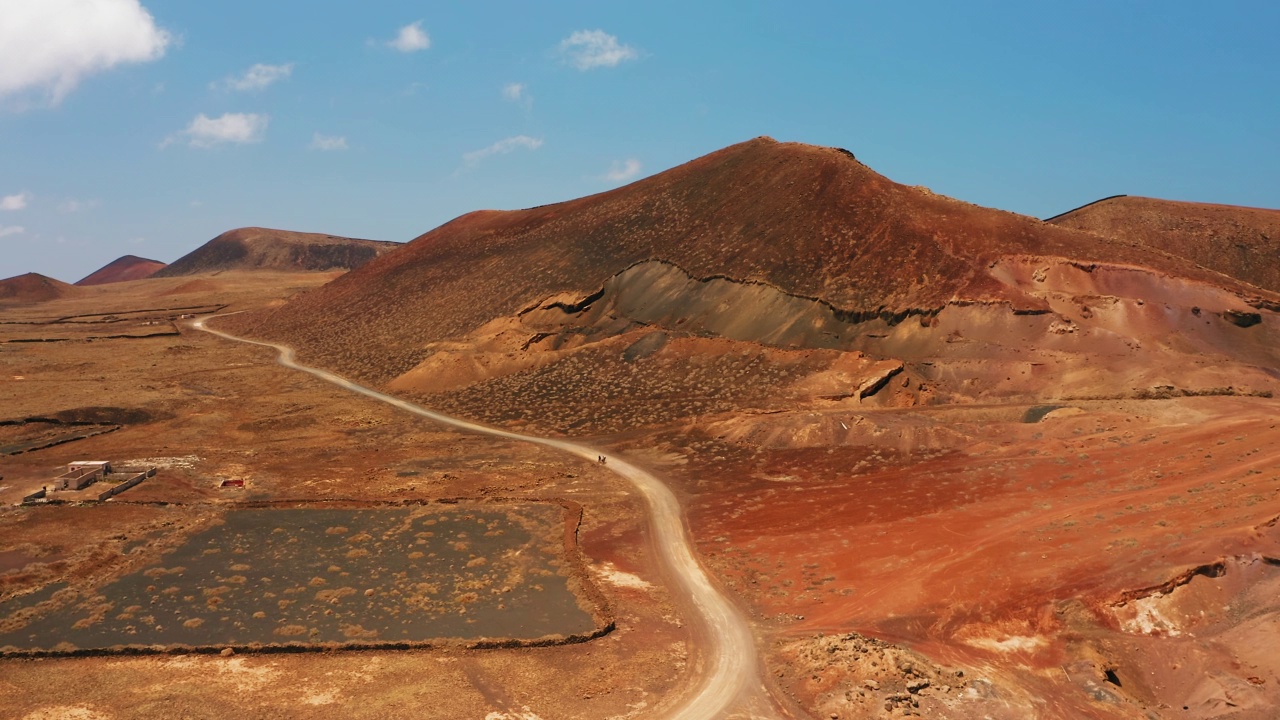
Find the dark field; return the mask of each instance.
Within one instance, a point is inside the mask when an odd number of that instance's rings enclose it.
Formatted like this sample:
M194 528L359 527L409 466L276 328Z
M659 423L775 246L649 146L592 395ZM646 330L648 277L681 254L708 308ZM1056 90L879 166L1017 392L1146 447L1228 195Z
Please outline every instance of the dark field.
M0 647L10 651L66 651L157 647L179 647L415 644L437 640L548 639L593 633L597 622L573 591L562 544L563 523L560 506L534 504L511 511L460 505L369 509L244 509L228 511L220 523L200 531L159 562L109 583L86 597L67 597L69 591L54 594L59 603L20 628L0 627Z

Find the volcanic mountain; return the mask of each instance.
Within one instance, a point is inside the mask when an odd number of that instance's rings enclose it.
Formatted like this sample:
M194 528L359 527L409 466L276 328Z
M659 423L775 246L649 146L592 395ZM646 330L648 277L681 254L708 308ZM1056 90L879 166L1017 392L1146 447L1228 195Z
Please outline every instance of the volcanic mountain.
M319 271L357 268L385 252L401 247L401 243L348 238L329 235L247 227L225 232L155 273L153 277L174 277L229 270Z
M77 289L71 285L37 273L27 273L22 275L0 280L0 303L9 304L22 304L42 302L68 296L76 293Z
M166 267L165 263L132 255L125 255L111 262L75 283L76 286L88 286L143 279L150 277L160 270Z
M294 385L266 348L233 346L191 334L100 343L33 343L6 354L33 406L55 391L75 397L173 392L191 445L222 453L227 476L258 466L263 496L426 501L448 498L569 498L581 508L577 536L589 565L651 582L602 586L626 622L608 639L554 651L546 662L579 686L548 683L572 703L632 682L603 656L681 658L674 672L721 687L696 670L732 666L714 628L658 619L701 604L643 553L668 547L655 531L663 517L686 529L699 563L749 616L762 658L760 683L814 717L1046 718L1273 717L1280 700L1276 597L1280 595L1280 428L1280 295L1175 251L968 204L886 179L843 151L759 138L599 195L524 210L473 212L307 292L281 292L208 326L295 347L300 359L429 408L539 439L568 435L610 454L599 466L550 451L470 436L438 437L431 423L375 414L363 398L344 406L336 394L273 395ZM519 664L495 661L494 681L532 689ZM673 501L619 480L644 474L671 486ZM114 382L77 360L93 351L105 368L135 362ZM640 681L661 715L677 693ZM157 435L148 431L119 456L151 454ZM231 285L251 272L181 282Z
M1046 220L1058 226L1082 230L1120 241L1143 245L1186 258L1197 264L1272 291L1280 291L1280 217L1280 210L1164 200L1132 196L1117 196L1098 201Z
M227 319L232 328L292 344L306 360L489 422L539 422L563 432L616 430L710 412L772 407L768 397L789 408L822 398L851 397L892 404L1018 398L1022 400L1268 386L1271 380L1254 368L1191 362L1183 355L1238 343L1248 357L1266 355L1270 329L1243 330L1261 321L1256 306L1279 307L1280 298L1166 252L936 195L927 189L897 184L866 167L846 151L757 138L607 193L525 210L467 214L277 310Z

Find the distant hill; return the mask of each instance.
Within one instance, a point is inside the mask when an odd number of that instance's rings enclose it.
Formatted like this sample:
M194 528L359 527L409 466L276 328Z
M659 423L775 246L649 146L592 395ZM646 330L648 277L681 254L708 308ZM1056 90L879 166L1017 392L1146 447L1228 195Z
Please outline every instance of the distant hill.
M251 227L232 230L222 234L155 273L152 277L174 277L229 270L323 271L337 269L354 269L390 250L401 247L400 243L348 238L328 235Z
M1108 238L1143 245L1186 258L1199 265L1271 291L1280 291L1280 210L1165 200L1133 196L1118 196L1098 201L1047 220L1054 225L1086 231Z
M61 298L74 294L78 291L74 286L37 273L28 273L23 275L0 280L0 303L9 304L22 304L42 302Z
M269 314L248 314L232 321L241 329L294 344L306 358L376 382L387 382L417 365L440 344L454 341L499 318L531 319L539 308L560 308L571 315L611 306L625 319L679 329L692 328L694 313L706 318L703 329L722 336L786 346L853 347L860 324L875 320L895 324L912 315L927 319L949 306L999 305L1019 316L1050 313L1053 299L1028 277L1037 258L1057 257L1064 274L1086 272L1096 262L1149 268L1152 272L1219 283L1223 278L1180 259L1151 249L940 196L924 188L898 184L866 167L845 150L756 138L615 190L566 202L517 211L480 211L467 214ZM744 305L743 293L760 297Z
M89 286L144 279L153 275L158 271L166 267L165 263L132 255L126 255L113 261L75 283L76 286Z

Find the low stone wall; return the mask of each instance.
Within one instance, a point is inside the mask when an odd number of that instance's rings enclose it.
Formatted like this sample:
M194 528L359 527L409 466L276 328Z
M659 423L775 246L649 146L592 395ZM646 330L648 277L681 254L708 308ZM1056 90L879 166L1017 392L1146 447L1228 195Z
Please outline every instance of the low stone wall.
M98 501L104 501L111 497L135 486L147 478L154 476L156 472L156 468L150 468L138 472L128 479L114 486L99 494Z

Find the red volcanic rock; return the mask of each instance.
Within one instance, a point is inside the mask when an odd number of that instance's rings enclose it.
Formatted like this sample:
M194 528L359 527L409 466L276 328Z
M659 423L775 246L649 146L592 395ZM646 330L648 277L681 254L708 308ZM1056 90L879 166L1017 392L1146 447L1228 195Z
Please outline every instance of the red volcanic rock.
M261 333L296 345L307 358L369 380L384 381L408 371L428 354L425 346L464 335L497 317L514 316L562 294L586 303L612 279L635 265L660 260L699 282L719 278L774 288L789 296L820 302L841 322L934 313L951 302L1003 303L1020 312L1045 312L1046 303L993 276L992 263L1009 256L1057 256L1087 263L1100 261L1145 267L1160 273L1217 281L1223 279L1176 257L1002 211L984 208L890 181L859 162L848 151L759 138L718 151L670 170L602 194L519 211L480 211L464 215L271 314L231 321L241 330Z
M115 260L75 283L76 286L90 286L143 279L150 277L158 271L166 267L165 263L132 255L126 255Z
M1280 210L1163 200L1142 197L1119 196L1098 201L1045 221L1059 226L1087 231L1105 237L1146 246L1186 258L1202 266L1271 291L1280 291L1280 263L1275 262L1280 250Z
M77 291L74 286L37 273L27 273L22 275L0 280L0 303L11 304L24 304L42 302L72 295Z
M336 236L250 227L232 230L222 234L155 273L153 277L174 277L229 270L321 271L359 267L381 254L400 247L401 243L348 238Z

